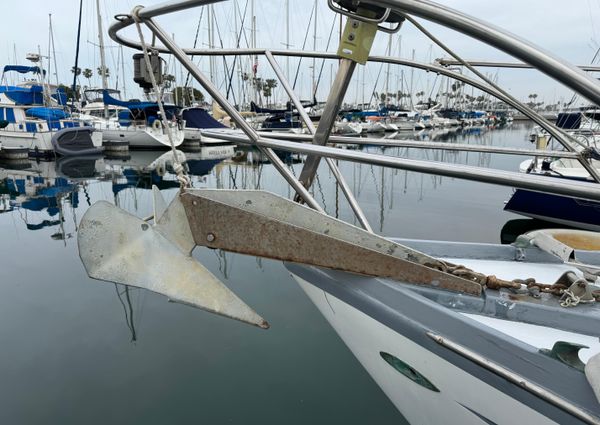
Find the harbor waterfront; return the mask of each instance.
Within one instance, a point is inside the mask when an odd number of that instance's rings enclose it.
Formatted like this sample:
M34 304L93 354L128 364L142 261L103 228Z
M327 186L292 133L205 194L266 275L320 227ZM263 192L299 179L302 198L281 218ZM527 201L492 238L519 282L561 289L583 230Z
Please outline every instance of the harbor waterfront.
M323 424L600 425L600 69L594 17L600 14L600 1L563 9L558 3L446 4L431 0L156 0L139 6L116 0L80 0L71 6L32 0L25 11L19 2L6 9L4 61L0 66L0 219L3 280L0 297L0 424ZM528 17L539 14L549 32L530 25ZM28 12L54 8L42 17Z
M203 248L195 249L194 256L272 324L266 331L181 305L148 291L89 279L78 257L76 238L79 222L89 205L103 199L141 217L152 215L151 183L161 187L167 199L175 196L179 188L170 165L154 171L142 171L166 153L162 152L131 152L123 159L102 158L53 162L1 163L2 210L0 247L4 260L0 301L1 393L0 423L123 424L205 423L218 424L296 424L317 423L340 424L405 424L401 416L279 262ZM378 234L410 238L499 243L514 222L526 229L541 224L501 210L512 189L340 161L340 167ZM215 146L187 156L192 181L195 188L263 189L288 197L289 189L270 163L253 162L249 149ZM473 128L410 133L405 137L452 143L527 148L531 123L518 123L500 128ZM514 170L522 159L512 156L493 156L483 153L386 148L386 154ZM352 212L335 188L335 180L323 163L312 191L328 213L352 221ZM303 164L288 157L288 168L298 175ZM365 152L380 153L385 149L367 145Z

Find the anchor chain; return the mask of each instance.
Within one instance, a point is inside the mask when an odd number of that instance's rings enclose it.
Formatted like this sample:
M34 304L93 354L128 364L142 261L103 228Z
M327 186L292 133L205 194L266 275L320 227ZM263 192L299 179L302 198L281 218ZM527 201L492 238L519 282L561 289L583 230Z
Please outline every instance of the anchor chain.
M529 294L535 298L539 298L541 293L548 293L557 296L562 296L568 292L568 286L559 283L551 284L545 284L538 282L533 278L521 279L515 279L511 281L504 280L492 275L488 275L476 272L462 265L458 265L442 261L439 264L433 267L441 271L479 284L483 287L499 290L500 289L507 289L517 291L526 288ZM572 301L570 305L578 305Z

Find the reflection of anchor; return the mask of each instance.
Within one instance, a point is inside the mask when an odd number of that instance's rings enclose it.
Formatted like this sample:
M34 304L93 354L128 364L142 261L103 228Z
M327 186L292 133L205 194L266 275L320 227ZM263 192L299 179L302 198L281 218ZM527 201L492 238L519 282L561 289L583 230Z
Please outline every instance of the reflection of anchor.
M123 285L125 290L121 291L119 289L121 285L115 284L115 289L119 300L122 306L124 311L126 324L129 329L131 333L131 342L137 342L137 334L136 332L133 314L133 307L131 302L130 293L130 287L126 285ZM123 295L125 295L125 300L123 300Z

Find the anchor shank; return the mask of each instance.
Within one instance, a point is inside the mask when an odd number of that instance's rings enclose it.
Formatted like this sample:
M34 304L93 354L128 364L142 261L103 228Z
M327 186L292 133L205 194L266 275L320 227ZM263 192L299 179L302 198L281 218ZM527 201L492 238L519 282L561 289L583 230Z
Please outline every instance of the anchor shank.
M252 210L253 200L234 197L230 191L214 191L212 197L220 197L223 202L211 199L211 193L204 197L202 191L189 191L181 195L181 201L184 207L195 244L206 247L262 257L311 265L372 276L385 277L406 283L422 285L431 285L444 289L479 296L482 288L479 284L445 273L410 260L412 256L409 249L344 223L329 219L326 215L315 212L322 220L313 225L285 220L285 216L294 217L292 208L310 209L271 194L270 207L274 212L275 218ZM389 244L383 253L374 244L374 249L367 247L369 242L354 243L350 240L345 240L329 235L337 232L336 226L348 226L348 231L361 232L366 237L383 240L377 245ZM398 255L392 255L396 249L409 251ZM414 256L417 260L420 254L414 251ZM231 230L235 228L244 228L238 232Z

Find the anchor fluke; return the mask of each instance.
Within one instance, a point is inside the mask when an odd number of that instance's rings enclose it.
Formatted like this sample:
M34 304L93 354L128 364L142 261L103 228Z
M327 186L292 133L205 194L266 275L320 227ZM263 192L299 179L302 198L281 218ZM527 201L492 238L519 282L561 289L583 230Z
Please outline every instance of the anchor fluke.
M172 218L178 217L181 206L177 196L165 211L163 205L157 205L155 211L160 217L155 227L140 219L107 202L101 201L89 208L82 219L78 234L78 243L80 257L89 276L93 278L143 288L167 296L170 300L199 308L263 328L269 328L268 323L238 297L208 270L185 251L190 252L189 246L182 235L168 235Z

